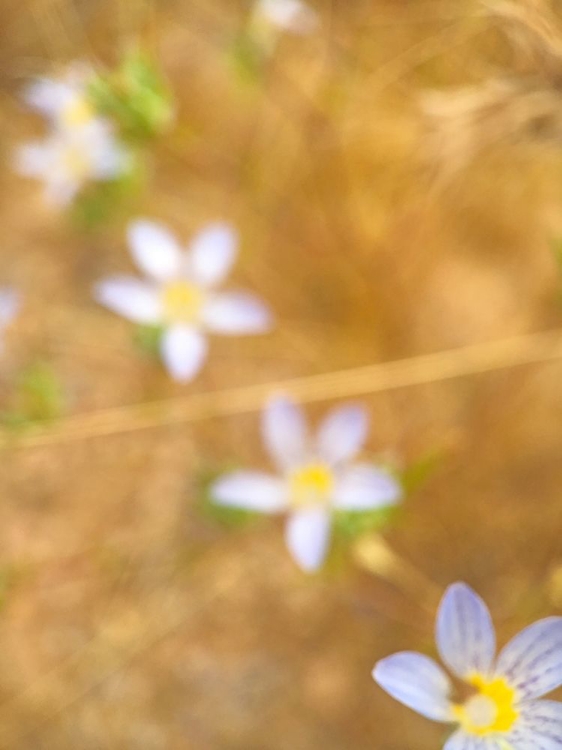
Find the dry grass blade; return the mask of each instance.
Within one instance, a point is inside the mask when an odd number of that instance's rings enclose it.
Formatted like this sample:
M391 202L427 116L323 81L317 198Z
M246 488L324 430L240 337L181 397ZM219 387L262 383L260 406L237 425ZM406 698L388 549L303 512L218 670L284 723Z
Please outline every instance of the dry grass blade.
M271 392L282 391L289 393L302 402L309 403L345 397L352 397L521 365L562 359L562 329L556 331L533 334L400 360L347 370L219 391L194 394L188 396L145 404L133 405L70 417L53 426L41 426L18 438L9 433L0 434L0 439L5 447L18 448L56 444L96 437L127 433L139 430L258 411Z
M559 146L562 141L562 32L551 7L542 0L528 0L522 3L501 0L484 3L489 17L495 20L499 30L511 40L514 58L512 68L502 76L496 76L478 85L457 88L451 91L430 91L423 94L420 100L421 110L428 124L427 150L432 161L438 164L442 172L447 176L470 164L488 148L503 143L552 143Z
M504 31L512 40L515 53L523 56L526 63L532 66L535 71L541 71L552 76L555 80L559 80L562 73L562 37L559 25L550 5L542 0L528 0L522 3L517 3L503 0L499 2L487 2L486 6L490 16L497 19L500 30Z

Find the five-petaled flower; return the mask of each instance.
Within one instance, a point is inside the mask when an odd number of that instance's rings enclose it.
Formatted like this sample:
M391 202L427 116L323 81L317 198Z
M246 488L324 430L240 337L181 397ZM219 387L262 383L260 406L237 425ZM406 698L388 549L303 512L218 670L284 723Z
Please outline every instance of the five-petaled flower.
M437 615L436 640L440 656L454 676L464 683L465 688L455 700L453 684L447 674L430 657L414 652L402 652L384 659L375 666L373 673L374 680L397 700L432 720L457 724L457 729L446 743L444 750L559 750L562 746L562 704L551 700L536 700L562 684L562 617L552 617L538 621L525 629L511 640L496 657L496 637L490 614L484 602L466 584L458 583L451 586L444 595Z
M23 95L29 105L47 117L50 127L48 134L41 140L24 144L16 150L14 167L20 174L42 180L45 184L47 200L58 205L66 205L90 182L114 180L131 168L131 154L117 138L112 125L107 119L97 115L88 97L88 82L93 73L87 69L73 65L62 79L42 78L30 85Z
M5 287L0 289L0 353L3 349L3 331L12 321L17 314L20 306L20 301L18 293L14 290L10 288Z
M347 405L331 411L323 421L315 438L309 435L302 410L286 397L274 397L263 410L263 437L269 452L279 470L279 475L250 471L237 471L218 479L211 488L211 494L218 504L267 513L287 513L286 540L289 550L300 567L307 572L319 569L327 553L333 512L338 510L349 511L368 511L397 503L402 494L400 484L388 471L368 463L351 463L365 442L368 430L368 418L364 409L354 405Z
M229 225L215 224L207 226L194 237L187 251L182 249L172 234L160 224L145 220L138 220L130 224L128 234L131 253L138 266L149 278L142 280L126 276L112 277L98 283L95 289L95 298L103 305L137 323L164 327L161 342L161 355L170 374L179 381L187 381L193 378L201 368L207 353L206 333L230 335L256 334L268 331L272 324L271 314L265 304L251 294L244 292L220 292L215 289L225 278L234 262L237 250L237 235Z

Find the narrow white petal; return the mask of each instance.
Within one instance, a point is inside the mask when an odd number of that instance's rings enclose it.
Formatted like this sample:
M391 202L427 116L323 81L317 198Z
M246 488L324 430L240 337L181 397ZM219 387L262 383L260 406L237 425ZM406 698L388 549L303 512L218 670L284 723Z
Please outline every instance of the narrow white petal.
M119 144L112 136L104 142L99 144L93 162L93 177L99 180L109 180L114 179L125 172L130 167L130 155L121 144Z
M259 472L239 471L220 477L211 487L211 494L217 503L224 506L231 506L264 513L276 513L285 509L287 504L286 484L279 478Z
M308 432L303 410L287 397L279 396L271 399L265 406L262 416L262 432L264 441L270 454L279 467L285 470L293 467L303 462L306 458L308 451Z
M222 282L229 272L232 266L236 256L238 241L237 235L233 228L228 225L219 223L208 226L195 236L190 245L191 263L191 268L195 281L203 286L214 286Z
M452 735L446 743L443 750L513 750L503 742L501 738L495 738L492 736L484 737L480 737L468 734L461 730L459 730Z
M489 611L481 598L467 584L457 583L448 588L439 607L436 626L436 641L442 659L458 677L464 678L475 672L486 675L490 672L495 653L495 632Z
M314 572L321 566L326 556L330 537L330 515L324 507L314 506L295 511L287 520L286 531L286 542L291 554L299 566L306 572Z
M343 472L336 485L333 504L335 508L341 510L360 511L389 506L398 502L402 496L402 489L398 481L388 472L375 466L366 464L358 464L347 469Z
M20 295L15 290L8 288L0 288L0 325L4 326L11 322L17 314L21 304Z
M161 305L157 290L150 284L131 277L120 276L109 278L98 283L94 288L94 297L100 303L118 314L138 323L145 324L156 324L160 322L162 314Z
M525 629L511 640L500 653L496 669L496 674L504 676L512 687L516 689L522 699L537 698L562 685L562 617L551 617L535 623Z
M264 333L271 329L272 319L270 312L266 305L254 296L246 293L222 293L211 296L205 304L202 313L203 323L210 332L226 335L243 335Z
M434 660L422 654L414 652L401 652L381 660L376 664L372 674L375 681L396 700L426 717L435 721L446 722L455 721L452 717L450 695L452 687L449 678Z
M320 426L318 434L318 453L323 459L332 464L347 460L356 455L362 447L367 437L369 421L366 409L356 405L347 405L330 411Z
M171 376L178 381L185 382L190 380L198 373L201 368L207 353L207 342L200 332L190 326L177 325L165 330L162 339L162 357Z
M511 750L562 750L562 704L556 701L540 701L532 701L519 706L520 716L514 728L505 738Z
M23 92L23 99L29 106L46 115L54 117L69 99L72 92L68 84L62 82L57 80L45 78L39 78L28 85Z
M54 159L53 150L48 142L34 142L23 145L15 149L13 164L15 171L22 175L30 177L45 177L53 166Z
M173 235L161 224L143 219L139 219L129 224L128 231L128 238L132 255L140 268L155 279L162 281L168 280L178 275L181 271L182 253Z

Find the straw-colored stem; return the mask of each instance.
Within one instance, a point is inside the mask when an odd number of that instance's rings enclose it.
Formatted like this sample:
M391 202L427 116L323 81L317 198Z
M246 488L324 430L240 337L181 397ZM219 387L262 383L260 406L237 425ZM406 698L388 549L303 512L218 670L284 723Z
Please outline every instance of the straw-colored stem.
M442 595L441 588L411 563L396 553L389 545L383 537L378 534L368 534L358 539L353 548L353 556L356 563L360 568L392 584L401 590L408 598L412 598L425 610L433 616L437 605Z
M262 408L265 399L273 393L282 391L305 403L310 403L376 393L398 388L429 383L523 365L553 361L562 359L562 329L553 331L531 334L405 359L346 370L248 386L193 394L183 397L142 404L131 405L71 416L54 424L38 425L19 436L9 431L0 431L0 446L18 448L59 444L96 437L127 433L143 429L183 424L211 418L231 416L258 411Z

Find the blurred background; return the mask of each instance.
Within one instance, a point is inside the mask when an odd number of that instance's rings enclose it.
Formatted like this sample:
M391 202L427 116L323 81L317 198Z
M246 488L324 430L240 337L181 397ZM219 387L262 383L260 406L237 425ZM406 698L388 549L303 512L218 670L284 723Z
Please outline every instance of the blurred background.
M556 360L556 335L537 346L533 333L562 329L559 251L562 227L562 19L545 1L486 4L456 0L317 0L318 27L306 35L283 32L262 55L248 44L249 3L236 0L0 0L0 282L20 290L23 310L7 332L0 373L3 448L0 454L0 747L21 749L264 750L430 750L441 746L445 731L390 700L370 679L374 661L399 649L419 649L433 655L433 612L444 586L460 578L473 585L491 606L503 642L532 619L561 612L562 363ZM190 420L187 396L257 385L275 390L287 380L471 346L499 342L497 366L450 377L426 367L419 382L386 387L361 397L373 417L367 455L381 456L418 478L384 538L404 563L365 567L351 548L336 551L323 572L308 578L296 568L284 548L281 521L257 518L242 524L213 513L204 499L207 478L231 466L270 467L260 442L260 398L234 416L211 408L207 419ZM76 59L115 69L132 45L141 45L165 77L174 100L174 119L167 131L142 148L142 179L109 200L100 222L47 206L40 185L13 173L13 148L44 133L44 123L21 103L21 89L29 79ZM212 340L210 360L192 385L175 385L128 324L92 301L92 284L107 274L133 272L125 237L126 222L137 215L162 220L185 241L205 222L224 219L239 227L243 247L231 283L257 291L275 310L277 329L268 336ZM350 394L343 375L327 399L306 406L312 420ZM515 345L523 365L502 364L502 341L527 334ZM160 424L157 410L144 426L142 404L165 401Z

